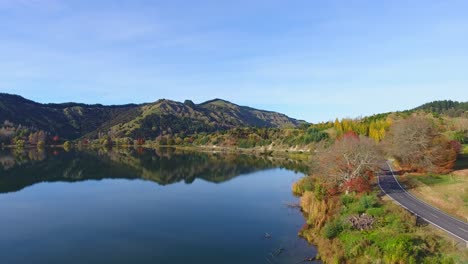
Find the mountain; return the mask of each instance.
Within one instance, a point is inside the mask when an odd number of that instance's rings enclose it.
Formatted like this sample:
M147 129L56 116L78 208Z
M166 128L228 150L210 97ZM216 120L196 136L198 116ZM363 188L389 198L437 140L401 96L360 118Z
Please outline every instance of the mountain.
M76 103L48 104L41 104L16 95L0 93L0 124L9 123L37 130L43 130L67 139L76 139L84 136L94 138L100 133L111 134L116 137L153 138L163 134L171 134L182 133L187 134L225 130L237 127L296 127L305 122L294 119L279 113L240 106L224 100L216 99L199 104L195 104L188 99L183 103L164 99L151 103L103 106L99 104L91 105Z
M172 134L179 133L190 134L204 132L210 132L238 127L295 127L304 122L290 118L283 114L255 109L250 107L240 106L224 100L216 99L199 104L195 104L188 100L183 103L163 99L151 104L146 104L140 108L141 113L132 120L128 122L115 125L111 127L102 127L119 137L126 136L135 138L140 137L156 137L163 134Z
M68 139L74 139L91 132L104 124L119 122L125 122L128 115L137 115L137 105L106 106L100 105L90 105L73 103L55 104L42 104L29 100L17 95L4 94L0 93L0 124L9 121L15 125L19 125L37 130L43 130ZM132 119L128 116L128 120Z

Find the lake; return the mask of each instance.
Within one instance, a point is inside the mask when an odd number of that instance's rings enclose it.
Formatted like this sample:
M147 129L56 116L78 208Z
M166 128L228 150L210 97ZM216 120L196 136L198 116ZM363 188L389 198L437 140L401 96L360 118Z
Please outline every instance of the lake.
M0 258L2 263L272 263L297 263L307 257L316 256L316 250L297 235L305 221L298 209L289 208L286 204L297 203L298 199L291 194L291 184L302 176L307 167L296 161L244 155L181 152L173 149L150 150L146 149L83 151L65 151L61 149L41 151L0 151Z

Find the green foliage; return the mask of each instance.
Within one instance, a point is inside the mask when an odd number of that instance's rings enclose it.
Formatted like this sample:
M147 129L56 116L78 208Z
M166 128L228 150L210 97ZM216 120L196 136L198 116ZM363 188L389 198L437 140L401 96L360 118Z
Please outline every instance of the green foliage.
M237 146L241 148L250 148L255 147L256 143L257 142L247 139L239 139L238 142Z
M431 112L435 114L444 114L453 117L460 116L465 113L468 109L468 102L460 102L448 100L444 100L440 101L435 101L428 103L422 105L412 110L420 110L427 111Z
M342 209L339 214L335 215L335 220L328 222L322 230L323 236L329 239L337 238L343 247L343 251L346 259L358 262L371 259L376 262L391 263L453 263L453 258L437 252L440 247L439 240L429 237L422 237L416 232L417 228L414 225L415 221L413 217L403 210L394 205L382 205L375 194L363 195L359 197L355 194L347 194L340 197L342 205ZM370 230L364 231L353 229L351 225L347 224L347 220L350 215L359 215L365 213L374 217L374 228Z
M342 214L347 216L350 215L359 215L365 213L374 208L376 209L380 209L378 199L375 194L363 195L359 198L354 194L345 194L340 197L343 205L342 210Z
M382 217L385 213L385 209L380 207L372 207L374 208L369 208L366 210L366 214L367 214L374 217Z
M355 259L362 256L366 254L365 250L366 251L369 247L368 247L370 243L369 242L361 233L362 232L354 232L346 231L340 233L339 238L340 242L343 244L345 255L348 259ZM382 249L379 248L378 252L380 253ZM374 255L377 252L373 252Z
M313 190L316 199L319 201L321 201L325 198L327 193L326 189L323 185L323 184L317 181L317 182L314 183L314 192Z
M305 192L308 191L312 191L314 185L314 181L312 177L305 176L298 181L293 184L292 189L293 193L297 195L301 195Z
M137 105L133 104L113 106L91 105L74 103L56 104L40 104L15 95L0 93L0 122L7 120L15 124L30 127L60 135L61 138L70 139L76 139L83 137L92 139L99 138L99 131L108 134L112 139L124 137L141 138L146 140L169 134L174 135L180 133L191 134L226 130L236 127L267 127L271 128L288 127L293 128L305 123L288 117L283 114L240 106L218 99L199 104L195 104L188 100L183 103L166 100L160 100L154 103Z
M454 131L451 138L454 140L455 140L462 144L468 143L468 129L464 131Z
M359 200L359 204L361 208L367 209L375 207L378 203L378 201L376 195L372 194L368 195L363 195Z
M344 227L344 223L340 220L334 220L336 221L328 222L324 227L324 236L329 239L335 238L336 237L343 231Z
M25 140L20 139L16 139L15 142L15 147L18 148L24 148L25 144Z
M308 128L302 140L304 144L308 144L314 142L318 142L327 139L329 137L327 133L323 132L316 128L312 127L311 127L309 128Z
M419 177L418 176L418 180L422 182L426 185L432 185L449 184L454 183L455 180L454 179L451 175L445 175L447 174L442 175L436 174L427 174L427 175Z
M328 134L315 128L303 125L301 128L275 128L253 127L236 128L218 131L214 133L200 133L192 135L187 134L186 137L193 138L193 145L208 145L206 144L225 146L236 146L242 148L250 148L268 146L272 144L276 146L288 147L297 146L305 146L309 144L328 139Z
M356 201L356 198L354 194L345 194L340 197L341 201L344 206L347 206L352 203Z
M7 120L15 124L25 127L33 127L40 130L57 133L62 137L70 139L74 139L94 131L100 126L117 122L127 121L128 118L118 117L135 107L135 105L109 106L77 104L73 103L61 104L40 104L26 99L20 96L0 93L0 122ZM28 135L21 135L22 137Z

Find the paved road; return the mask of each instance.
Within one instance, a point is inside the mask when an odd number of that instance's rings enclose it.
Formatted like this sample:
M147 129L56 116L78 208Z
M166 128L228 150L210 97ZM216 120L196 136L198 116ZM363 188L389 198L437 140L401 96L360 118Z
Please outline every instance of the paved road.
M452 235L464 241L468 246L468 223L462 221L454 218L427 204L416 198L405 190L404 190L395 177L394 173L388 163L385 163L382 169L382 173L378 177L380 187L386 194L403 207L430 223Z

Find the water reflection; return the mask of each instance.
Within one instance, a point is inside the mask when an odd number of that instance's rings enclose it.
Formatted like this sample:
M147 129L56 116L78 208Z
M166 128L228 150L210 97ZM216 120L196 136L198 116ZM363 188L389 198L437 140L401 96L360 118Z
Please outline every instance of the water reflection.
M154 182L160 185L167 185L183 181L188 184L198 179L214 183L219 183L227 181L239 175L267 169L280 167L299 172L306 172L308 168L305 163L291 159L249 155L191 152L170 148L153 149L134 148L130 149L101 149L97 151L86 150L80 151L65 151L61 149L52 149L40 150L36 149L22 150L11 149L0 151L0 193L12 192L17 191L40 182L52 182L59 181L70 182L87 180L116 179L142 179Z
M0 153L0 208L2 214L0 221L2 263L149 263L298 263L307 257L315 256L316 250L296 235L305 221L299 211L288 208L285 203L298 201L290 191L292 183L302 176L289 170L306 171L304 164L293 160L245 155L188 152L172 149L116 149L94 151L66 151L62 149L30 150L7 150ZM282 167L288 170L274 168Z

